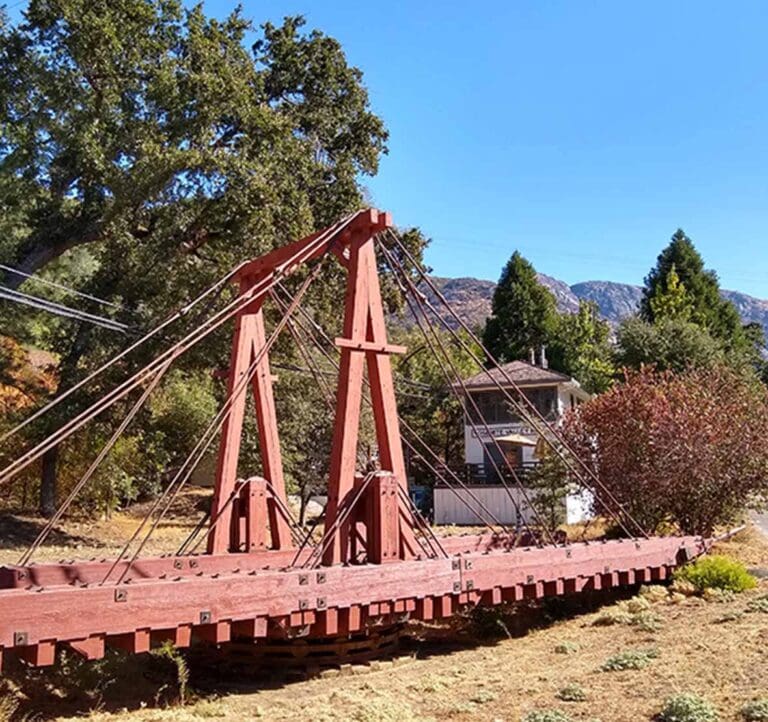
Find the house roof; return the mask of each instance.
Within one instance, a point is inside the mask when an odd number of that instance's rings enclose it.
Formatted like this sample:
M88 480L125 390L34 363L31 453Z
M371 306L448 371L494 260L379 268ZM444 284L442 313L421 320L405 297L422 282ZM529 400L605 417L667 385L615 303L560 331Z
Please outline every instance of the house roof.
M503 386L509 386L508 377L517 385L526 386L556 384L572 382L578 384L570 375L533 365L527 362L516 360L482 372L464 380L464 384L469 388L495 387L496 381Z

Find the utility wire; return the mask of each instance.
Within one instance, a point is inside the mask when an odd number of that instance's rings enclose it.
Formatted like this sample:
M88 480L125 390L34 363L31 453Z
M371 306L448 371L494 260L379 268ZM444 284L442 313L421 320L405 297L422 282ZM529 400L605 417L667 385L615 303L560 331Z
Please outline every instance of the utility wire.
M92 301L101 305L112 307L121 310L126 310L118 304L117 304L77 290L56 282L50 281L41 277L26 273L15 268L0 263L0 269L5 271L33 281Z
M112 366L120 360L154 336L179 319L184 317L199 303L211 294L219 292L225 286L244 264L240 264L191 301L164 319L160 324L84 378L13 428L0 436L1 443L41 416L48 412L54 407Z
M88 313L42 298L11 289L0 285L0 298L32 307L58 315L83 321L112 330L123 332L129 330L128 326L108 318Z
M284 274L309 259L327 244L352 221L355 215L351 215L325 231L306 246L296 251L288 258L273 269L259 281L246 293L241 295L157 357L146 366L61 427L58 430L0 471L0 484L10 479L40 456L48 449L58 444L90 420L121 399L166 361L169 356L183 353L239 312L257 298L266 294L279 280Z

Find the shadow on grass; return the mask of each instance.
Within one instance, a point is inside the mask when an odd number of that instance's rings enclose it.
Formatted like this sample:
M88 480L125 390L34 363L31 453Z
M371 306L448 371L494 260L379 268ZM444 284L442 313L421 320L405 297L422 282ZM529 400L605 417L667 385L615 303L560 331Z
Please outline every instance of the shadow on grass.
M34 517L18 515L7 512L0 512L0 527L2 531L2 541L4 547L24 547L29 545L35 540L48 521L41 517ZM54 527L47 538L47 543L62 546L88 545L94 543L93 539L76 534L68 533L60 528Z

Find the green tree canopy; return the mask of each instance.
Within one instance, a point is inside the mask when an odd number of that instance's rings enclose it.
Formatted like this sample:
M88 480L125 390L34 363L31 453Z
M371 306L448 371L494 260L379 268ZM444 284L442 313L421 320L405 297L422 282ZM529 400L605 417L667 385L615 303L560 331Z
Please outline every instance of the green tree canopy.
M483 343L500 363L527 358L530 349L540 347L548 342L556 321L556 303L553 294L537 280L535 268L516 250L503 270L492 299L492 316L487 320L483 335Z
M551 367L575 377L589 393L598 393L604 391L612 384L616 371L613 361L613 352L610 341L610 325L599 317L599 310L595 302L581 300L577 314L562 313L557 319L552 333L548 352Z
M715 271L705 269L703 259L683 230L678 229L667 246L658 257L656 265L647 276L640 305L640 315L645 321L653 322L662 317L669 317L670 303L683 304L684 309L690 304L689 316L691 321L707 329L712 336L731 346L743 345L745 340L740 317L734 305L721 297L719 283ZM685 291L683 295L680 290L681 285Z
M121 252L139 245L144 266L160 257L176 263L183 274L203 258L215 258L228 265L247 250L255 251L329 223L361 201L356 175L374 173L387 136L381 120L371 112L359 70L348 66L338 42L319 33L301 34L302 18L288 18L280 27L267 23L250 52L243 42L251 24L236 11L222 22L205 16L201 6L186 11L179 0L31 0L22 24L2 28L0 39L0 205L13 208L17 243L9 256L22 271L34 271L74 247L102 242Z
M671 318L661 319L654 323L650 323L638 317L632 317L623 321L617 330L617 363L621 366L639 370L643 366L654 366L658 369L679 372L692 368L709 368L726 362L726 357L721 343L704 328L689 321Z
M242 262L331 223L365 204L361 178L375 173L388 136L382 120L371 111L361 72L348 64L339 42L316 30L305 32L300 16L256 28L237 10L221 21L208 17L200 5L186 10L180 0L31 0L20 23L0 22L0 208L0 261L27 272L40 272L118 304L98 309L142 331ZM111 331L14 312L12 336L52 350L60 360L61 390L77 381L126 344L125 338ZM231 329L223 329L179 360L184 374L226 367ZM323 322L337 323L344 273L338 269L313 286L306 302ZM161 421L170 426L197 418L178 410L203 399L182 398L177 384L164 390L170 406ZM56 449L43 460L44 511L52 509L51 479L55 479ZM159 347L148 343L117 369L121 376L153 356ZM425 239L413 232L402 237L418 258ZM91 400L115 383L114 375L88 387ZM53 426L88 399L63 402ZM94 312L84 299L67 299L67 303ZM152 438L185 435L177 426ZM8 274L2 283L18 287L22 277ZM292 358L284 344L279 344L274 356ZM253 45L245 41L249 32L257 34ZM297 384L283 393L300 394ZM156 458L170 458L166 448ZM301 282L301 273L286 284Z
M657 292L649 301L654 320L670 319L687 321L691 317L693 310L693 305L684 285L681 281L673 263L663 283L664 288L659 288Z

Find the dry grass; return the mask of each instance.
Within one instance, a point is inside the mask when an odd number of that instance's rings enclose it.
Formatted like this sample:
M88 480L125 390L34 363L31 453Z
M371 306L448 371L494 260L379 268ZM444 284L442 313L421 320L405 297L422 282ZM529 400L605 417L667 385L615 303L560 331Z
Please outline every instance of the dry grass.
M746 702L768 695L768 615L756 601L768 592L768 581L752 592L708 601L659 591L646 597L651 603L617 604L531 631L524 636L476 646L463 629L432 630L432 636L449 635L460 648L440 654L429 644L419 647L415 658L373 664L362 674L335 674L280 686L233 681L227 688L207 686L187 707L158 708L153 684L136 684L137 662L126 662L125 683L121 671L93 704L90 719L120 722L180 722L206 719L323 720L347 720L359 722L426 720L501 720L516 722L532 710L555 709L565 712L574 720L612 722L651 721L669 696L682 692L698 693L716 705L724 721L740 720L738 711ZM61 532L76 541L66 541L46 553L47 558L108 555L135 526L140 516L135 509L95 525L65 524ZM768 541L751 528L717 546L716 552L733 555L753 567L768 567ZM626 651L657 649L659 654L640 670L603 672L600 667L611 657ZM62 693L53 693L54 707L32 705L43 712L38 719L83 719ZM162 526L160 544L178 543L193 525L185 510ZM623 623L626 614L652 614L654 625ZM584 690L584 701L563 701L565 688ZM613 613L620 623L605 626L595 621ZM118 711L126 703L133 711Z
M713 553L725 555L738 559L749 567L764 568L768 567L768 538L763 534L752 524L748 523L745 529L730 539L717 543L713 548Z
M720 711L723 720L736 720L743 704L766 693L765 665L768 654L768 615L750 612L725 623L719 620L729 612L742 611L750 600L768 592L768 584L760 590L722 602L707 602L700 599L671 597L652 605L663 624L654 633L623 625L607 627L593 624L602 610L534 631L524 637L422 659L407 659L399 664L374 664L367 673L320 678L275 688L239 686L238 693L204 700L184 708L138 710L130 713L93 713L92 719L124 722L220 719L403 721L408 720L516 720L535 709L560 709L576 720L601 720L605 722L652 721L667 697L677 692L693 692L710 700ZM599 669L609 658L625 651L655 649L659 653L644 669L608 672ZM562 701L563 688L583 689L585 701ZM578 650L565 656L555 650L565 641L578 643Z
M53 561L115 556L138 527L150 507L151 503L143 503L114 514L108 519L92 521L65 519L55 526L47 541L34 555L34 561ZM192 530L209 502L211 489L192 488L186 491L176 499L150 539L142 555L147 556L175 551ZM0 547L0 564L15 563L45 525L46 520L38 516L4 514L0 520L2 528L2 543Z

